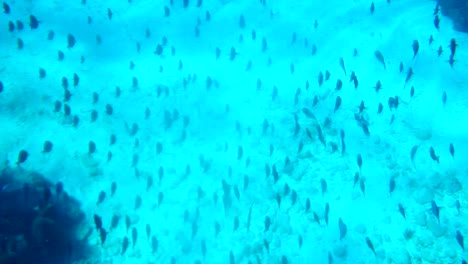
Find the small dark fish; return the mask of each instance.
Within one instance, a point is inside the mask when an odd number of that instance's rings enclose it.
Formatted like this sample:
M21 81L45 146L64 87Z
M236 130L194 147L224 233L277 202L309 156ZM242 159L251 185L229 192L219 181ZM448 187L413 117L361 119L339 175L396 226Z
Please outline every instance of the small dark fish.
M340 236L340 240L342 240L346 235L347 231L347 227L345 223L343 222L341 218L339 218L339 226Z
M402 62L400 62L399 68L399 72L402 73L404 69L404 66Z
M464 251L464 240L463 236L459 230L457 230L456 233L456 239L458 243Z
M235 263L235 258L233 253L232 250L231 250L229 254L230 264L235 264L236 262ZM266 239L264 242L267 243ZM269 251L269 249L266 250Z
M383 104L381 103L379 103L377 112L378 114L382 113L383 109Z
M128 232L129 229L131 225L131 221L129 216L127 215L126 214L125 219L126 231Z
M329 71L327 70L326 69L325 76L325 81L328 81L331 75Z
M413 71L411 67L409 67L405 81L405 85L407 84L413 75Z
M437 52L438 56L440 57L443 52L443 50L442 46L439 46L439 48Z
M374 2L372 2L370 8L370 13L373 14L374 14L375 8Z
M110 8L107 9L107 14L110 21L112 19L113 13Z
M18 165L25 162L27 159L29 155L27 151L23 150L21 150L18 155L17 161L16 164Z
M115 194L117 187L117 186L116 182L112 182L111 185L111 197Z
M269 229L271 225L271 220L269 216L266 216L264 222L264 232L267 232Z
M306 200L305 209L306 214L310 209L311 203L310 205L310 200L308 197Z
M327 225L328 227L329 213L330 209L328 201L325 206L324 214L324 218Z
M316 129L317 127L317 135L319 139L320 142L325 146L326 146L326 142L320 126L320 125L317 124Z
M345 66L343 57L340 57L339 62L340 67L341 67L344 72L345 75L347 75Z
M413 85L410 90L410 97L412 98L414 96L415 90Z
M156 236L152 236L151 239L151 247L153 255L156 251L157 251L159 243L158 238L157 240Z
M13 32L15 29L15 24L11 21L9 21L8 24L8 30L9 32Z
M312 106L316 106L318 103L318 96L317 95L315 96L314 97L313 101Z
M356 88L357 90L359 83L357 77L354 73L353 71L352 74L351 81L353 82L355 90Z
M398 209L400 213L406 221L406 216L404 207L399 203L398 205Z
M322 86L324 80L324 76L322 72L319 72L318 79L319 88L321 86Z
M440 225L440 215L439 208L433 199L431 202L431 210L434 215L437 219Z
M379 79L376 83L376 86L374 87L377 93L378 92L382 89L382 85Z
M22 21L18 20L16 22L16 27L18 30L19 31L23 30L24 29L24 25Z
M459 200L456 200L455 205L455 206L457 210L458 214L460 214L460 204Z
M129 241L127 237L124 237L123 241L122 242L122 246L121 255L124 255L126 251L127 250L129 245Z
M76 39L75 38L72 34L68 34L67 37L67 48L69 48L69 49L74 47L76 43Z
M134 226L132 229L132 247L134 248L137 242L138 237L138 233L136 228Z
M309 109L304 107L302 110L303 112L306 116L315 120L317 120L315 116Z
M53 147L53 143L50 141L45 141L43 145L43 148L42 153L47 153L51 152Z
M450 66L453 68L453 65L455 61L453 54L452 56L451 54L448 61Z
M327 191L327 183L322 177L320 180L321 187L322 197Z
M435 27L435 28L439 30L440 19L438 15L435 15L433 22Z
M358 154L357 157L357 164L359 168L360 172L361 171L362 165L362 158L361 154Z
M335 103L334 112L336 112L339 108L341 105L342 100L340 96L337 96L336 99Z
M88 146L88 154L92 154L96 152L96 145L93 141L89 141Z
M141 196L137 195L135 201L134 206L134 210L136 210L140 208L142 203L142 199Z
M335 89L337 90L341 90L341 89L343 85L342 81L339 79L338 79L336 83L336 85Z
M117 215L113 215L111 220L111 224L110 229L111 230L115 229L117 227L120 220L120 217Z
M410 153L410 157L413 164L414 164L414 158L416 153L418 149L418 146L416 145L414 146L413 146Z
M369 237L364 238L366 239L366 243L368 247L369 247L374 254L375 256L376 254L375 249L373 244Z
M438 14L440 10L440 6L438 1L437 3L433 13L434 16Z
M238 54L233 46L232 48L231 46L230 55L230 61L233 61L235 59Z
M418 53L419 49L419 44L418 40L414 40L412 46L413 51L414 55L413 56L413 61L415 58Z
M456 47L458 46L455 39L453 37L450 42L450 46L451 56L454 56L456 51Z
M22 50L24 47L24 43L22 39L20 38L18 38L17 41L17 46L18 50Z
M449 151L452 157L454 158L455 150L454 151L454 146L451 142L449 145Z
M3 2L3 9L5 14L10 14L11 10L9 5L7 3Z
M165 6L164 9L164 15L165 17L169 17L170 15L170 11L169 7Z
M365 194L365 179L363 178L359 178L360 188L360 189L363 194L364 196Z
M252 204L249 209L247 221L247 231L249 231L251 219L251 216L253 204Z
M101 204L105 199L106 197L106 193L104 191L100 191L97 202L97 205Z
M34 15L30 15L30 24L29 24L32 30L33 29L37 29L39 25L39 21L37 19Z
M237 156L237 160L238 160L242 159L243 155L243 150L242 146L238 146Z
M94 221L96 229L98 230L102 228L102 218L98 215L94 214Z
M444 91L442 95L442 101L445 106L447 99L447 95L445 91Z
M436 155L435 152L434 148L431 146L429 150L429 153L432 160L438 162L436 163L440 163L439 158L440 157Z
M378 50L377 49L374 53L375 56L379 62L383 65L384 69L386 69L386 65L384 57L382 53Z
M433 42L434 40L434 39L432 35L430 35L429 40L428 41L430 46Z
M107 231L103 228L100 228L99 231L99 233L101 241L101 245L105 245L104 244L106 240L107 235Z
M320 225L320 219L317 213L315 212L313 212L313 216L315 221Z
M395 179L392 177L391 176L389 183L389 192L390 194L394 191L395 187Z
M46 76L46 71L42 68L40 68L39 71L39 77L40 79L44 79Z

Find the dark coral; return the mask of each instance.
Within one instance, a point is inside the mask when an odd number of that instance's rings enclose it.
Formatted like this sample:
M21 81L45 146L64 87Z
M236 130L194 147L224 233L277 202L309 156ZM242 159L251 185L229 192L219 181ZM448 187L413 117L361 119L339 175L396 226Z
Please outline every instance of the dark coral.
M13 169L7 168L0 173L0 263L5 264L13 263L18 264L34 263L63 264L86 258L90 250L85 241L79 237L78 231L84 224L84 213L80 210L79 202L48 181L40 174L25 171L20 168Z

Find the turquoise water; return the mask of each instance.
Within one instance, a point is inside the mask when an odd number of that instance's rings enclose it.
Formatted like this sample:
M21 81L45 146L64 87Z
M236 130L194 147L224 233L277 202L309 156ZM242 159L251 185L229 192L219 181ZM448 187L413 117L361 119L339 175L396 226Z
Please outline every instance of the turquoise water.
M42 263L458 263L468 258L462 239L468 232L467 220L468 124L468 36L464 32L463 19L452 15L464 12L466 6L436 8L436 1L325 1L160 1L146 0L120 1L8 1L4 3L0 20L0 125L1 190L0 219L0 263L32 263L30 257ZM25 186L32 192L24 206L31 212L25 222L8 217L21 207ZM52 207L69 213L51 214ZM56 239L58 230L67 234Z

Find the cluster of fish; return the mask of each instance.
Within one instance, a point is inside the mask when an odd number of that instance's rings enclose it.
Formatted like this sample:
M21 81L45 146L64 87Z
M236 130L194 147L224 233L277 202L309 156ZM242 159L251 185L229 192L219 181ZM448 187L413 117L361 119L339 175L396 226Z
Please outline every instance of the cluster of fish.
M312 219L322 228L327 228L330 222L330 202L321 200L329 193L328 187L329 183L326 176L318 178L322 197L312 198L299 187L292 187L290 174L294 172L296 163L301 161L302 157L309 145L323 146L320 153L339 153L343 156L349 156L344 129L335 128L331 117L325 117L325 122L319 122L322 117L320 111L313 110L324 99L317 95L313 96L312 106L301 103L307 100L299 87L295 93L292 135L295 141L299 137L297 148L283 148L273 144L269 144L269 155L266 159L264 181L267 186L274 186L274 202L277 206L277 211L298 210ZM219 180L218 192L214 193L212 204L216 207L221 201L225 212L232 212L234 207L250 204L245 223L246 233L256 232L261 238L260 246L268 255L272 254L271 250L272 238L264 234L277 232L275 225L275 216L268 214L259 220L254 217L252 211L260 210L257 205L261 201L251 201L246 193L255 192L248 187L252 179L247 174L242 177L242 189L235 183L232 166L230 166L227 178ZM129 213L123 216L122 212L114 212L110 220L110 226L106 228L103 223L107 221L98 213L93 214L94 225L103 249L109 244L108 235L112 232L121 237L119 255L128 255L129 247L135 248L141 239L138 234L138 224ZM52 112L61 116L66 123L79 130L81 123L79 111L72 111L73 93L79 93L80 77L78 73L74 73L70 81L67 77L62 77L63 98L56 100L51 108ZM180 123L180 139L176 144L186 143L190 128L190 114L184 115L176 108L170 110L145 107L144 119L149 121L153 112L162 113L159 117L167 134L174 133L175 126ZM337 62L347 79L337 78L334 86L335 102L330 108L334 115L339 115L343 104L341 93L350 82L355 90L360 88L357 70L349 70L343 56ZM204 260L207 256L210 242L198 232L204 221L211 221L200 215L200 204L194 214L185 208L183 222L190 226L190 236L193 241L200 241L201 256ZM165 200L164 190L153 193L155 184L153 177L140 171L140 152L135 150L128 165L134 170L137 180L146 179L145 192L151 194L156 201L152 207L152 211L162 206ZM229 218L213 222L214 240L223 232L238 233L242 228L240 216L226 214ZM368 114L369 108L361 99L353 118L366 137L373 134L372 123ZM136 150L139 146L144 124L124 122L127 134L118 136L132 138ZM366 179L362 176L363 157L359 152L356 156L357 170L354 175L352 187L358 185L364 197L366 192ZM111 133L107 144L99 145L91 139L88 143L86 154L92 158L101 150L119 143L116 134ZM231 248L224 261L232 264L239 263L247 259L252 263L254 259L261 264L260 253L252 253L252 256L245 256ZM151 254L158 254L162 241L147 223L144 230L151 249ZM114 180L111 185L109 196L105 190L99 190L95 211L100 212L102 204L116 195L117 184ZM233 162L243 161L247 169L255 162L241 144L237 146ZM378 245L371 233L362 237L362 241L374 256L380 259ZM395 114L400 105L400 94L388 97L388 108L392 113L390 126L397 120ZM339 240L344 241L351 230L346 223L346 219L339 216L335 227L339 230ZM66 51L59 50L57 54L58 61L63 61L67 52L75 47L77 40L73 34L67 34ZM265 118L262 127L262 137L274 137L274 121ZM332 71L319 71L317 78L317 88L322 87L332 79ZM382 51L375 49L374 54L378 67L382 67L386 71L391 71ZM200 154L199 162L202 173L210 174L212 159ZM168 39L164 36L161 43L157 44L153 52L155 56L161 57L166 54ZM166 147L161 141L140 144L155 146L151 155L162 156ZM24 32L24 22L10 20L8 24L8 32ZM133 208L134 213L140 212L144 201L143 193L137 192ZM23 149L18 154L16 164L21 167L30 157L29 151ZM228 60L232 63L236 63L241 54L232 45L228 53ZM189 0L182 0L183 9L203 7L203 1L199 0L191 4ZM453 38L449 45L451 53L448 62L453 67L457 44ZM170 0L170 6L165 6L161 16L167 18L173 16L174 1ZM105 116L112 118L117 108L107 102L103 110ZM43 144L42 154L46 155L54 150L54 143L47 139ZM32 30L38 29L42 22L32 14L29 17L29 25ZM440 208L433 199L430 210L440 224ZM216 80L208 75L205 85L207 91L220 85ZM441 160L432 145L428 151L428 157L438 164ZM418 39L412 42L413 60L418 56L421 47ZM170 97L170 89L163 86L157 86L157 98L163 95ZM457 229L454 238L464 251L463 232ZM89 123L98 123L100 112L94 109L90 112ZM415 73L410 65L406 72L405 85L410 84ZM165 174L165 166L161 165L157 170L159 188ZM266 54L269 50L268 40L264 36L261 40L261 52ZM197 202L206 196L206 188L199 186L197 190ZM100 101L100 94L93 91L91 104L94 108ZM239 17L239 30L247 28L246 18L242 13ZM184 88L195 82L195 74L183 79ZM134 90L141 89L138 77L132 77L131 85ZM398 202L398 211L405 220L407 216L404 204ZM434 15L434 25L439 30L439 9L437 5ZM397 188L395 178L391 177L389 184L390 195ZM413 163L415 156L420 147L416 145L410 150L410 158ZM125 222L125 236L117 230L122 217ZM293 257L281 255L278 263L290 263ZM306 234L298 234L298 248L302 248ZM330 249L327 255L328 263L334 263L336 258ZM47 70L39 67L39 79L47 78ZM261 230L254 230L252 223L264 220ZM115 15L111 8L107 8L107 20L112 21ZM183 172L186 177L192 176L192 168L188 164ZM116 100L120 98L122 91L117 85L113 94ZM25 44L21 38L17 38L17 46L19 50L25 49ZM378 79L374 88L376 93L385 88ZM455 159L455 149L453 143L449 143L448 152ZM8 15L12 12L9 4L3 2L4 13ZM47 41L54 41L55 35L53 30L47 32ZM284 163L274 162L273 155L280 156L284 155ZM222 60L221 48L215 50L215 60ZM110 149L107 153L106 163L112 162L113 154ZM383 114L384 105L379 102L376 113ZM195 31L195 37L200 38L199 18ZM323 210L314 209L313 203L323 203ZM236 128L238 135L242 133L241 123L237 121ZM272 95L272 100L278 97L278 90L275 86ZM225 222L232 221L234 226L228 231ZM206 21L210 21L212 14L207 10L205 14ZM245 70L249 71L252 67L252 61L248 60ZM404 73L404 65L402 61L399 66L399 73ZM313 44L312 55L321 51ZM371 15L376 12L373 1L370 8ZM294 73L296 67L291 63L289 72ZM253 29L252 40L256 42L257 34ZM258 78L257 91L262 87L262 82ZM99 46L102 40L99 35L95 38ZM175 47L171 47L170 55L175 56ZM313 91L307 80L305 89ZM178 69L183 70L183 63L180 59ZM130 71L135 68L134 62L130 61ZM171 263L176 263L176 256L171 256ZM4 91L4 85L0 81L0 92ZM358 50L354 49L353 57L358 56ZM410 96L414 96L414 87L411 87ZM435 39L431 35L429 41L429 46ZM297 38L297 33L293 33L293 43ZM144 36L149 37L151 31L147 30ZM137 51L140 52L141 45L137 42ZM446 103L445 91L441 100ZM88 17L88 24L92 24L92 17ZM32 151L32 156L37 155L39 151ZM85 57L81 56L81 63L85 63ZM86 0L81 0L82 5L87 5ZM441 46L437 55L443 54ZM267 5L265 1L260 1L263 6ZM313 27L319 27L316 20ZM336 136L331 131L339 131ZM223 150L228 150L228 142ZM194 263L203 263L199 259ZM291 135L284 136L289 140ZM270 57L268 65L272 64ZM159 71L163 71L161 65Z

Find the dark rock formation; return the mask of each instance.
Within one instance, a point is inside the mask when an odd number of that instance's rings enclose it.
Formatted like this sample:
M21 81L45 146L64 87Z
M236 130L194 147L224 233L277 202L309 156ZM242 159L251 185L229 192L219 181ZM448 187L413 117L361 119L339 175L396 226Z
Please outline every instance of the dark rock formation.
M76 260L85 258L91 250L80 236L78 230L85 226L84 219L84 214L79 207L79 203L62 190L62 185L54 185L49 182L40 174L25 171L20 168L13 169L7 168L0 172L0 263L7 264L45 263L50 264L62 264L71 263Z
M468 0L437 0L441 8L442 15L450 18L453 22L454 28L458 31L464 32L468 33Z

